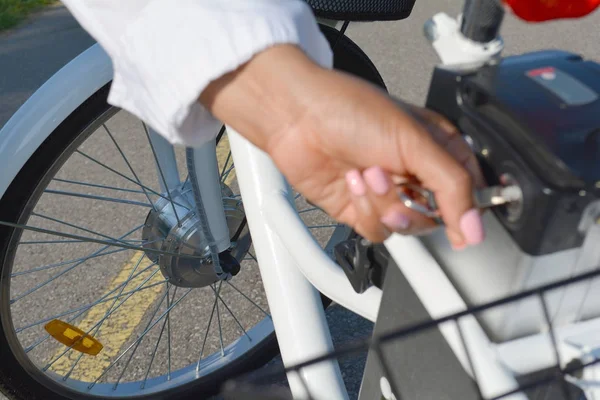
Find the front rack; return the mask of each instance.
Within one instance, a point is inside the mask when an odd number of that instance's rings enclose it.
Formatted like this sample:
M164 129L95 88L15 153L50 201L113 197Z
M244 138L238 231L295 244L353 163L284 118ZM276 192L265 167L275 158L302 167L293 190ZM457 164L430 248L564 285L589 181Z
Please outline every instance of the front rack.
M246 400L260 399L265 400L292 400L289 390L272 384L276 382L284 382L287 375L292 374L296 375L302 383L310 400L322 400L310 393L309 388L300 371L304 368L330 360L336 360L368 351L370 357L376 360L382 376L386 378L395 399L411 400L401 396L401 384L393 378L394 361L398 362L403 368L407 368L406 360L390 360L389 352L383 350L383 346L437 328L443 323L454 322L458 329L462 346L467 356L468 364L474 376L470 381L474 394L473 398L488 400L505 399L514 394L523 393L533 400L587 400L582 390L572 383L573 377L581 376L583 370L600 362L600 358L594 356L590 361L584 362L580 361L570 362L562 368L560 364L560 357L556 335L545 296L548 292L578 283L589 282L600 275L600 266L591 271L530 289L483 304L468 307L467 309L438 319L431 319L408 325L382 333L377 333L377 325L374 333L371 337L340 346L335 351L286 368L276 365L258 370L246 375L236 377L225 384L222 393L225 399ZM472 355L466 343L460 320L494 308L523 300L529 298L539 299L555 359L559 361L552 367L519 379L518 388L490 397L483 397L477 372L473 367ZM540 388L545 388L544 394L541 398L536 394ZM401 274L399 268L387 269ZM387 273L386 281L391 278Z

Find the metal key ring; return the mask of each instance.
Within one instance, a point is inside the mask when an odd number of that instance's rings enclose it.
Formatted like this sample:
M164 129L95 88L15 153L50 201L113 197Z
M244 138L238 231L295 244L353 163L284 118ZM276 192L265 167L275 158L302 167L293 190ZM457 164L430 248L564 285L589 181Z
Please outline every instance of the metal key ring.
M408 182L400 183L398 186L406 188L419 194L425 202L427 204L424 204L411 197L407 194L401 191L398 192L398 196L406 207L415 211L429 218L431 218L439 225L443 225L443 220L439 217L437 204L433 192L419 185Z

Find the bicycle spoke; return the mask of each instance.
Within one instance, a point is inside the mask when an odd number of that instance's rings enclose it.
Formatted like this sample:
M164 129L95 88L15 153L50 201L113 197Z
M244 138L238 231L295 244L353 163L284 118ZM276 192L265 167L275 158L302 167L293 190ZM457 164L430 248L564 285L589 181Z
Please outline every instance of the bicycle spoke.
M32 211L31 215L40 218L48 220L83 231L89 233L108 239L115 242L120 240L112 237L92 230L67 222L51 217L33 212Z
M38 285L26 292L10 300L10 305L22 298L36 291L62 276L80 265L84 264L88 260L87 260L77 262L63 271ZM109 242L109 244L93 253L91 255L96 255L101 252L107 249L112 243ZM121 239L140 229L144 225L142 225L128 232L119 239ZM0 225L8 223L0 221ZM13 225L19 225L17 224L10 224ZM101 244L107 244L105 242ZM135 247L134 245L129 247ZM42 233L47 233L46 231ZM124 245L119 245L122 247Z
M191 185L189 186L185 189L183 189L189 182L189 174L188 174L183 182L182 181L181 188L182 188L181 193L182 195L187 194L187 193L192 191Z
M167 315L169 311L179 304L194 288L190 288L175 302L154 322L128 347L125 351L116 358L98 378L88 386L88 390L91 390L96 383L117 363L119 362L121 358L139 342L144 338L151 329Z
M138 184L142 187L142 189L152 208L156 210L153 202L150 198L137 174L135 172L129 161L113 136L111 132L107 128L106 124L102 124L105 130L115 145L117 149L121 155Z
M328 225L319 225L307 226L308 229L320 229L327 228L338 227L341 225L337 224L330 224Z
M251 342L251 338L241 324L234 314L228 306L214 288L211 286L217 297L221 302L227 310L239 327L242 331L248 338Z
M86 261L93 258L104 256L121 252L128 250L126 249L116 249L118 250L113 250L93 255L94 254L71 260L50 264L43 266L30 269L23 271L12 273L10 277L15 277L32 273L41 271L60 267L66 265L81 261Z
M170 190L167 183L155 149L150 138L149 132L145 123L142 123L147 138L159 172L162 181L165 187L168 198L171 204L172 209L176 218L178 227L181 227L181 222L177 212L171 195Z
M70 180L59 178L53 178L53 181L83 186L99 188L125 192L143 194L145 191L124 188L120 188L116 187L86 182Z
M140 251L148 251L160 255L160 254L174 256L181 258L204 258L200 255L188 255L152 249L146 249L142 247L130 245L126 243L119 243L93 238L61 232L35 227L3 221L0 221L0 225L41 233L43 233L71 239L75 239L87 242L101 244L107 247L111 246ZM138 229L144 225L137 228Z
M73 311L63 313L56 316L58 319L58 317L70 314L76 311L80 311L80 312L68 319L66 323L70 323L80 316L92 307L98 304L104 303L113 299L127 295L131 293L139 292L167 282L168 281L164 280L139 289L135 289L130 291L125 292L120 296L114 296L110 298L98 301L91 306L77 309ZM51 337L48 333L46 335L25 349L25 353L28 353L36 347L44 342ZM155 265L150 265L143 270L134 277L135 278L145 272ZM41 321L36 322L35 325L50 321L55 318L47 318ZM114 293L121 285L120 285L109 293ZM127 285L128 282L124 282L122 285Z
M21 241L17 244L20 245L29 245L48 244L57 244L78 243L82 243L85 241L79 240L40 240L38 241Z
M223 177L226 168L230 160L231 156L231 151L229 151L228 155L221 171L220 176ZM221 181L222 183L224 180L224 178L222 178Z
M208 335L212 321L218 301L218 297L216 296L215 295L215 300L213 304L212 310L210 315L207 327L203 341L199 358L197 363L196 370L197 374L200 370L200 365L204 351L206 342L208 337ZM219 284L219 286L217 290L217 294L220 292L221 288L221 284ZM211 287L212 289L212 284Z
M136 291L139 292L152 288L158 285L165 284L168 280L162 280L164 281L157 282L138 290L127 291L118 296L107 297L118 290L122 285L127 285L128 281L123 282L99 299L91 303L66 311L54 315L24 326L15 329L16 334L25 330L67 315L79 312L79 313L71 318L68 322L72 321L81 315L86 311L97 305L105 303L119 297L127 295ZM143 270L134 277L135 278L153 266L151 265Z
M224 174L222 174L221 178L221 182L224 182L227 178L233 169L234 167L234 165L231 165Z
M78 364L82 357L83 357L84 353L80 353L80 354L71 367L67 373L63 376L62 381L66 381ZM130 280L135 273L139 267L142 261L146 257L143 254L139 259L135 266L132 270L126 280ZM109 307L105 313L104 317L110 314L110 313L117 302L118 298L113 301L113 302ZM100 330L105 320L103 320L94 331L91 336L96 336ZM118 297L120 296L124 290L126 286L123 286L120 290Z
M240 294L250 302L268 317L271 318L270 314L268 313L256 303L246 295L243 293L236 287L231 283L229 281L225 281L225 282Z
M74 197L85 198L95 200L110 202L139 206L149 208L153 208L153 205L151 204L130 200L121 199L102 196L85 194L73 192L62 191L50 189L45 189L44 193Z
M169 198L141 183L139 183L127 176L97 160L94 158L79 150L74 150L79 154L110 171L123 178L139 186L143 189L149 192L166 200L169 200ZM173 202L176 204L184 208L189 211L191 210L186 206L177 202Z
M94 329L113 313L132 296L135 292L127 296L123 301L122 301L112 310L108 313L98 322L88 330L85 334L89 335L92 330ZM46 371L57 361L73 348L74 345L80 342L84 338L82 337L70 346L63 352L57 357L46 365L41 371ZM141 288L144 284L150 280L153 276L161 270L157 269L140 284L137 289ZM152 265L157 265L153 263Z
M167 326L167 322L169 318L170 310L170 300L167 289L167 316L163 322L156 344L153 350L151 358L142 383L139 388L143 389L144 388L149 374L161 340L164 333L165 327ZM168 380L170 380L170 357L169 360L169 367ZM173 295L173 299L175 298L176 292L178 288L176 286Z
M80 240L39 240L37 241L21 241L17 244L20 245L29 245L50 244L58 244L83 243L86 241ZM145 244L149 243L148 242L144 242L144 240L138 239L130 239L126 240L122 240L125 242L142 242Z
M74 369L79 362L83 356L84 353L80 353L79 355L67 373L67 374L64 375L62 379L65 382L72 373Z
M113 390L116 390L120 381L124 375L126 370L139 346L141 343L141 341L136 344L125 365L113 387ZM164 294L155 308L144 330L147 329L158 312L168 294L169 288L167 283L167 287Z
M219 333L219 339L220 343L221 355L223 357L225 355L223 343L222 328L221 324L219 307L217 301L216 305L216 309L218 325Z
M140 383L140 388L143 389L144 387L151 369L152 364L157 352L160 341L164 332L164 331L166 324L166 318L162 325L157 341L152 353L148 367L144 376L144 378L141 384ZM167 298L169 297L167 292Z
M167 326L167 333L168 355L168 371L167 380L171 380L171 339L170 318L170 313L169 311L166 318ZM171 308L170 307L170 300L168 295L167 297L167 309ZM178 287L176 287L174 291L172 299L174 300L175 298Z
M299 211L298 210L298 214L306 213L309 212L317 210L321 210L320 209L319 207L313 207L311 208Z

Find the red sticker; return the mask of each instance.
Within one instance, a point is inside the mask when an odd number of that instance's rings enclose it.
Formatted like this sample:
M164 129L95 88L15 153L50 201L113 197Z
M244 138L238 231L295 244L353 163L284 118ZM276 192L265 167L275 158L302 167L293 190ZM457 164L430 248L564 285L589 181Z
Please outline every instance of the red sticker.
M528 76L532 77L544 75L552 74L556 73L554 67L542 67L544 68L540 68L528 71L527 74Z

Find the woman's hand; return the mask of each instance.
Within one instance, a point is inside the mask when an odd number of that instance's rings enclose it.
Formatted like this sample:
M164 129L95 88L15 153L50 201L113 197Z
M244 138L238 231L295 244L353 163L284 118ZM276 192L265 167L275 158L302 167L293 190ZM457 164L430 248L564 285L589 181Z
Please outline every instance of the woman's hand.
M294 46L282 45L263 51L242 67L212 83L201 95L200 100L217 117L268 153L293 187L338 221L349 225L366 238L378 242L384 240L392 231L404 234L422 234L437 226L432 220L405 207L399 200L393 183L398 179L415 179L434 192L451 245L457 249L480 243L484 237L479 210L473 209L472 192L474 186L484 184L474 156L455 128L445 119L432 111L395 101L367 82L343 73L320 68Z

